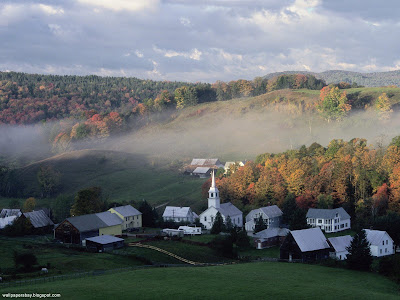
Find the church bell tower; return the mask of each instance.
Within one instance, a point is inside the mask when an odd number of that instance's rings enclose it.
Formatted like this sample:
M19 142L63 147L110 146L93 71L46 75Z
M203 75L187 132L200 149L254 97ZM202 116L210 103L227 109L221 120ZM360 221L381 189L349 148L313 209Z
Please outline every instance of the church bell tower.
M215 184L215 179L214 170L212 170L212 183L208 193L209 194L208 201L208 208L212 207L219 208L220 206L220 202L219 191Z

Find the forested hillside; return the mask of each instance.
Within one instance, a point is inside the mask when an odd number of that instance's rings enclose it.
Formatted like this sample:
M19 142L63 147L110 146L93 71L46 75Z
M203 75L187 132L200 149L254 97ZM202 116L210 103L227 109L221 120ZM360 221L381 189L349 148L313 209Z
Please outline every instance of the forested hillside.
M265 76L266 79L268 79L285 74L299 74L312 75L320 79L324 80L327 84L343 82L346 82L351 84L356 83L361 86L372 87L389 86L393 85L400 86L400 71L379 72L365 73L353 72L349 71L337 70L328 70L330 71L320 72L321 73L302 71L289 71L272 73Z

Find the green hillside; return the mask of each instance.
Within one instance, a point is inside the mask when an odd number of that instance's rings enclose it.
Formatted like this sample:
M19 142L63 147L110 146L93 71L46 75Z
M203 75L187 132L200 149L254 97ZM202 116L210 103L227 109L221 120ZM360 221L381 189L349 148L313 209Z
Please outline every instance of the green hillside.
M368 87L376 87L394 85L400 86L400 70L384 72L380 72L364 73L348 71L340 70L331 70L322 72L318 73L316 72L300 71L288 71L272 73L268 74L264 77L268 79L281 75L286 74L299 74L312 75L319 79L323 79L327 84L334 83L345 82L352 83L354 82L360 85Z
M257 299L356 299L398 299L400 295L397 285L385 278L373 273L364 273L340 269L330 268L312 265L264 262L213 267L197 267L157 269L144 269L102 276L67 280L16 288L8 288L1 291L3 293L24 293L28 291L32 293L61 293L63 299L162 299Z

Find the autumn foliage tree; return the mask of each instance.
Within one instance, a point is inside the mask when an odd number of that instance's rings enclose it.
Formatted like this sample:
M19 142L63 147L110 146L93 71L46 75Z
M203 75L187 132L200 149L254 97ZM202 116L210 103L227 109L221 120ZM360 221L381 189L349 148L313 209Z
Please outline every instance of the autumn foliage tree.
M317 108L323 118L329 122L333 120L340 120L351 110L351 106L348 102L347 95L346 97L346 92L341 92L338 87L328 86L322 88L320 94L320 101Z

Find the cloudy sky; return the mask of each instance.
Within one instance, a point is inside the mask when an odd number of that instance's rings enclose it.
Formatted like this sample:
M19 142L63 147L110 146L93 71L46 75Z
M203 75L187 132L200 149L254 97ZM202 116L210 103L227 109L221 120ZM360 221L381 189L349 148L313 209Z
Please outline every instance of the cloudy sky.
M252 79L272 72L290 70L308 70L317 72L334 69L368 72L393 70L400 69L400 2L396 0L216 0L63 0L56 1L0 0L0 69L32 73L116 76L133 76L145 79L213 82L217 80Z

